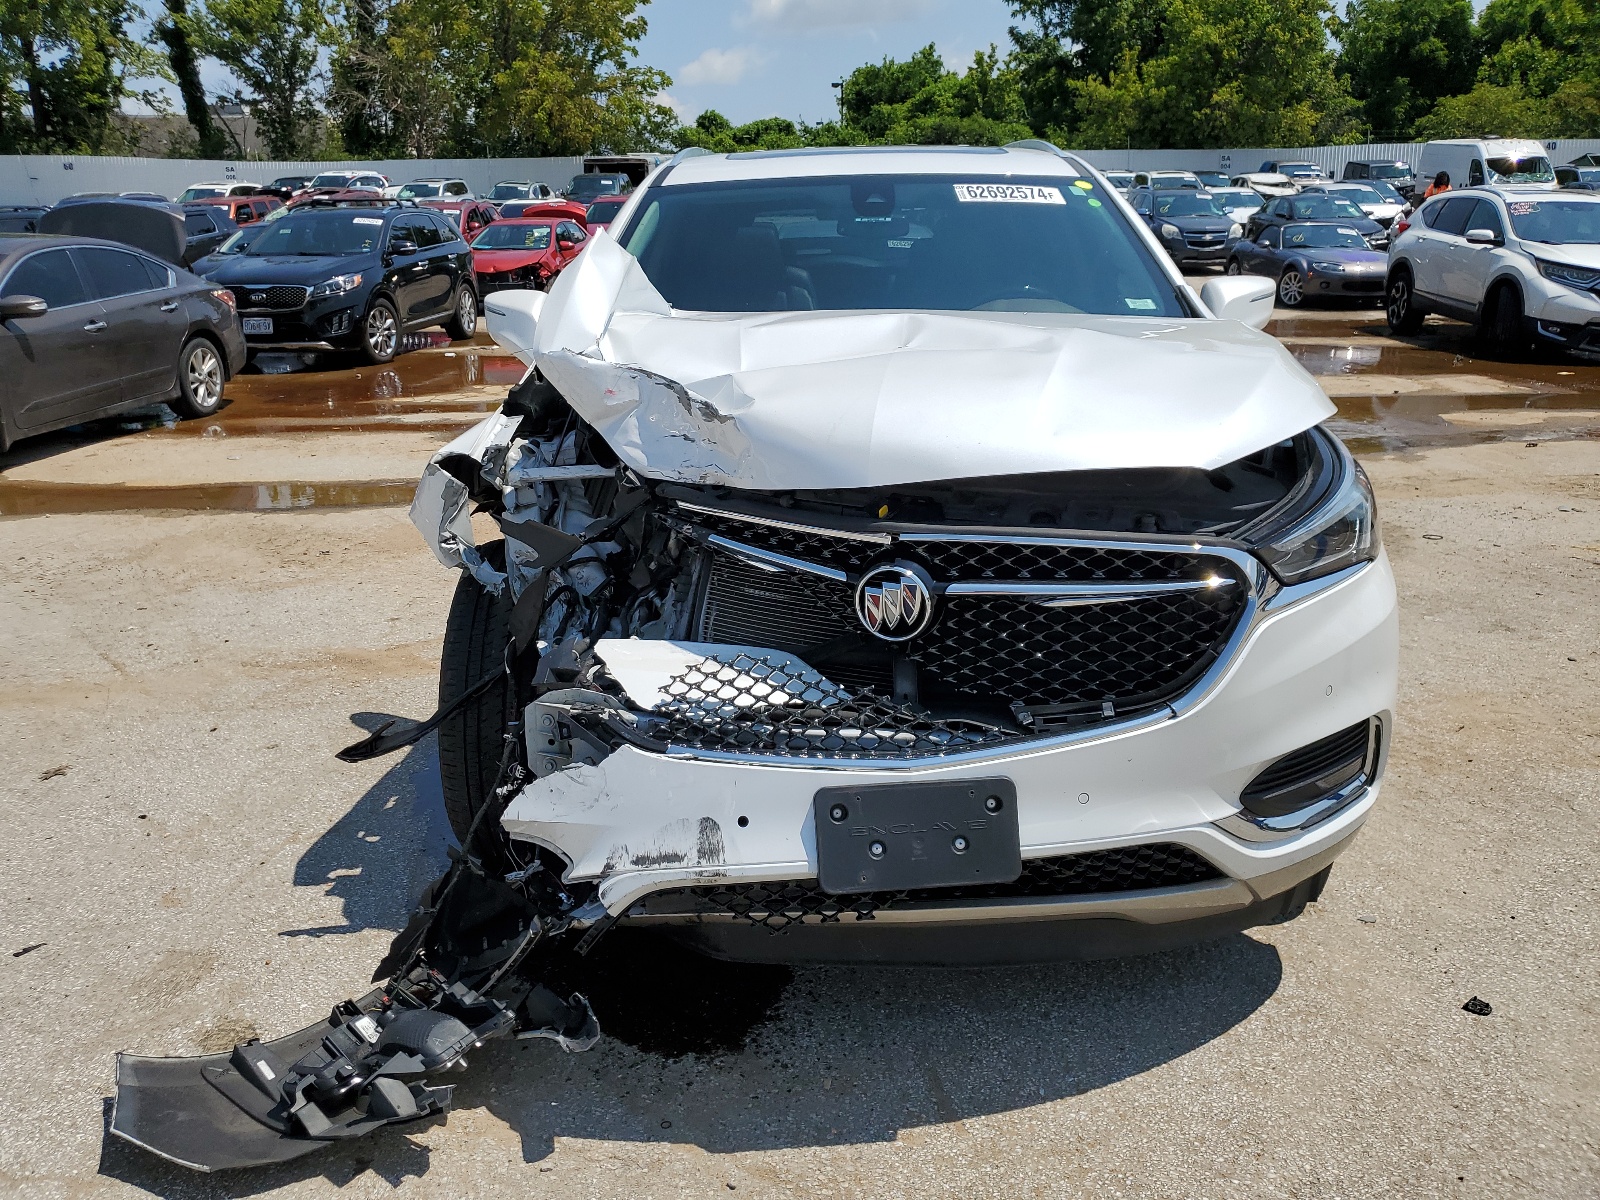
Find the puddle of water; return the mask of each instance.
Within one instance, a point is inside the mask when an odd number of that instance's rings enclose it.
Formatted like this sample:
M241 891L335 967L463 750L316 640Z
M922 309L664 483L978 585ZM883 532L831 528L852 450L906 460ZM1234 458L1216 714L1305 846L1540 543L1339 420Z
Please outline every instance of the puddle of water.
M92 485L13 480L0 476L0 517L128 511L266 511L317 508L344 508L409 505L415 491L415 481L350 483L332 482L291 482L133 487L121 485Z

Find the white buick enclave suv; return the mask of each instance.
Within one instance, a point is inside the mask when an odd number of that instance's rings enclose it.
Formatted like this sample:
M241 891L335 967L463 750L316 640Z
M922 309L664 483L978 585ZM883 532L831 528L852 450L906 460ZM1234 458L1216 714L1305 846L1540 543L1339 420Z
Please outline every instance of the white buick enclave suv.
M1476 323L1488 349L1510 354L1536 343L1588 355L1600 355L1600 195L1503 186L1451 190L1428 201L1402 226L1391 244L1386 296L1389 328L1401 336L1416 333L1429 311Z
M658 170L548 295L498 294L487 309L490 332L531 366L502 412L439 454L420 488L415 518L443 561L467 566L445 641L444 701L510 661L501 685L444 725L441 752L452 819L462 832L492 796L506 721L520 722L528 780L495 815L516 870L538 861L622 922L660 927L715 955L751 959L947 962L1093 956L1155 948L1293 916L1315 895L1374 803L1387 749L1396 673L1395 595L1364 474L1320 422L1334 411L1314 381L1265 333L1271 281L1217 280L1195 296L1118 193L1080 159L1046 147L788 152L682 157ZM494 512L505 543L475 548L460 516L472 500Z

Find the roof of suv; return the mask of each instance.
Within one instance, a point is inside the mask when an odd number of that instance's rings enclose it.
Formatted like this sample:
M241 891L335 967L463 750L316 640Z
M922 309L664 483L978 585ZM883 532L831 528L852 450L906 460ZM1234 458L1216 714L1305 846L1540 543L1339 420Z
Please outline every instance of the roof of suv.
M896 174L930 174L989 179L1011 175L1051 175L1066 178L1083 177L1087 169L1079 160L1041 149L1011 147L842 147L758 151L696 156L676 161L663 183L667 186L742 180Z

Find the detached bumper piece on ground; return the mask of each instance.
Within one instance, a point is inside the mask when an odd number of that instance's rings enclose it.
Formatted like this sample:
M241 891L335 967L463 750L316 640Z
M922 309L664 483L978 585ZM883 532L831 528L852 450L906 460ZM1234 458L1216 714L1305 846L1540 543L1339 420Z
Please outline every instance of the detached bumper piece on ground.
M540 956L583 922L546 915L559 910L562 895L515 887L485 875L475 860L462 855L424 896L409 926L398 936L376 977L395 971L387 983L357 1000L339 1003L325 1020L271 1042L252 1040L223 1053L179 1059L119 1054L111 1133L169 1160L202 1172L286 1162L384 1127L440 1114L450 1106L453 1085L438 1080L467 1067L467 1055L491 1040L510 1036L548 1038L569 1050L587 1050L599 1037L598 1023L583 996L564 1000L532 979Z

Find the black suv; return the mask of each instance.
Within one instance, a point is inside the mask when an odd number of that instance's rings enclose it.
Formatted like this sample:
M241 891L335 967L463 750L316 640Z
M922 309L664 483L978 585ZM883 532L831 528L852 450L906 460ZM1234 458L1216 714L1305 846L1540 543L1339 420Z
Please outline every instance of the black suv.
M358 350L371 363L388 362L398 352L404 332L441 324L453 339L470 338L476 331L478 307L470 249L445 215L404 202L373 201L355 208L312 201L276 221L243 252L206 267L207 278L233 291L249 349Z

